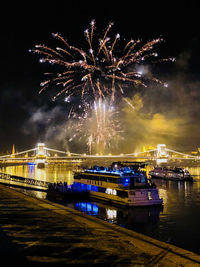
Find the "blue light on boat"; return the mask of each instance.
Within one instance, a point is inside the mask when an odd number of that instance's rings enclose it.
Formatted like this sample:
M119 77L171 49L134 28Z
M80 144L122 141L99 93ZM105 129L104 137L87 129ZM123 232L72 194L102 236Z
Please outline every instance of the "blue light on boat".
M92 187L91 185L87 184L87 190L90 191Z
M90 169L86 169L87 172L94 173L102 173L107 174L105 173L110 174L117 174L122 175L124 173L129 173L133 172L130 170L125 172L121 170L108 170L106 169L102 170Z
M92 186L92 191L98 192L98 187L96 186Z

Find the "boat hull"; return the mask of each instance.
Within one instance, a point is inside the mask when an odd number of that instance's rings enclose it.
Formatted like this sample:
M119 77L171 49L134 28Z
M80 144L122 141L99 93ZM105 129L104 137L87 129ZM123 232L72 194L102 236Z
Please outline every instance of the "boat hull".
M191 181L192 183L193 179L191 176L181 176L169 174L167 173L168 174L164 174L160 173L162 174L156 173L150 173L151 178L156 179L172 180L173 181Z
M163 201L162 199L154 200L149 200L131 201L129 203L128 199L126 200L116 199L108 197L107 196L98 194L95 192L90 191L89 194L89 196L95 199L102 200L106 202L113 203L118 205L134 207L151 206L159 206L163 205Z
M77 190L85 190L89 192L89 196L96 199L102 200L107 202L125 206L148 206L161 205L163 204L163 200L159 198L158 192L157 188L133 189L131 190L118 190L116 187L112 189L110 188L104 188L105 192L101 192L103 188L95 186L95 190L90 189L89 191L87 186L92 186L86 182L81 182L80 179L76 182ZM121 195L123 196L119 196L118 193ZM110 193L105 193L108 192Z

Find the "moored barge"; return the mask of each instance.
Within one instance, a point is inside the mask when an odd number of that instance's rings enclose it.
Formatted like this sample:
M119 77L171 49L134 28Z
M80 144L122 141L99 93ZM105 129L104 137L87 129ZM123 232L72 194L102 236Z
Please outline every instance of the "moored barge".
M173 168L159 167L155 167L154 169L150 171L149 175L153 178L164 179L168 180L181 181L193 181L193 179L188 170L183 168Z

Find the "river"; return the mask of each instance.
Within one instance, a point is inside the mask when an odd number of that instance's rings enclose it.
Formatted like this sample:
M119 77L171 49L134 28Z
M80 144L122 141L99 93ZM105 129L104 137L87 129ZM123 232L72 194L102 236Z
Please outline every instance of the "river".
M195 182L179 182L158 180L154 180L159 190L160 197L162 197L164 202L163 208L155 207L129 208L117 207L104 204L97 201L84 201L63 203L63 204L79 210L92 216L109 221L111 223L115 223L121 226L147 235L162 241L164 241L200 254L200 185L200 165L192 167L190 166L185 166L193 176ZM34 165L29 165L5 167L1 168L0 171L14 175L31 178L51 182L66 182L69 184L73 184L73 170L77 169L78 165L56 165L50 164L43 169L39 169ZM27 191L28 193L40 198L46 198L46 193L37 191Z

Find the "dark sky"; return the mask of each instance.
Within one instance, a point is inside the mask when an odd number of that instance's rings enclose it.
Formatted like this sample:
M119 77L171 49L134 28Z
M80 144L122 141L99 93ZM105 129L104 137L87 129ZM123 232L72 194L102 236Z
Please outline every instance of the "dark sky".
M116 1L104 4L102 1L95 1L91 2L83 1L66 1L65 5L63 1L48 1L53 4L42 5L41 2L28 2L14 5L10 2L5 6L1 8L0 25L1 66L0 87L0 152L11 151L12 144L15 144L18 150L20 150L33 147L37 141L42 141L44 132L50 127L47 122L37 124L33 130L28 122L33 113L39 109L45 112L46 120L48 121L48 112L59 105L59 110L65 112L64 103L51 102L50 98L48 93L40 95L38 93L43 76L43 72L48 71L44 65L40 64L36 56L28 52L36 44L47 44L50 46L56 44L51 35L52 32L58 32L69 39L72 44L83 46L85 41L83 32L88 26L91 20L95 18L97 30L103 31L110 21L114 22L114 28L115 33L119 32L122 38L141 38L147 40L162 36L165 40L161 50L164 56L167 55L178 57L182 54L189 52L190 54L189 60L185 71L189 82L194 81L200 81L200 66L199 62L200 56L200 41L199 18L197 2L193 1L187 4L180 1L179 7L176 2L161 1L159 5L150 0L148 5L143 1L137 1L142 3L135 4L136 1ZM180 70L176 68L170 71L176 72L180 74ZM196 140L194 146L198 145Z

